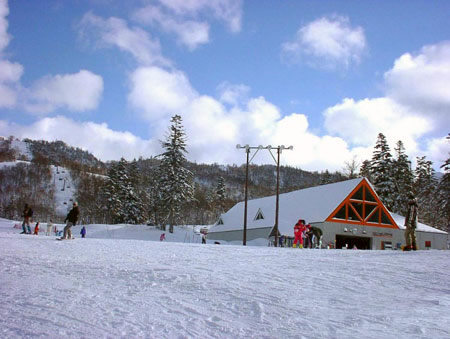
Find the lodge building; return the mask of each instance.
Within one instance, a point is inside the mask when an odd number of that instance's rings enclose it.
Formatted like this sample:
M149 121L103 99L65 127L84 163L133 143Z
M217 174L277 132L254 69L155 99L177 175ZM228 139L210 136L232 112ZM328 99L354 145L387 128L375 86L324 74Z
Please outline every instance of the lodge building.
M365 178L358 178L341 182L299 190L279 195L279 210L278 227L279 235L285 235L288 239L292 239L294 235L294 226L299 219L303 219L313 226L320 228L323 232L322 248L351 248L355 245L359 249L371 249L375 250L392 249L399 249L405 244L404 233L404 217L388 211L379 198L370 182ZM269 242L274 238L275 211L276 195L247 201L247 241L264 238ZM244 202L239 202L227 212L221 215L218 221L208 232L209 240L226 241L243 241L243 231ZM447 249L447 232L419 223L416 232L418 249Z

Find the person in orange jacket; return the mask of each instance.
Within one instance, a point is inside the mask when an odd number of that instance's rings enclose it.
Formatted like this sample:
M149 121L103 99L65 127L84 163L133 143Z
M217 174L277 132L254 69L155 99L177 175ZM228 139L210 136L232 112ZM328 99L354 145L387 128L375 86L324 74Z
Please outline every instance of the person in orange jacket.
M302 235L306 228L305 223L306 222L302 219L299 219L295 226L294 227L294 239L293 246L294 248L297 247L297 243L299 243L298 247L301 248L303 248L303 239Z
M38 235L39 229L39 222L37 222L34 229L34 235Z

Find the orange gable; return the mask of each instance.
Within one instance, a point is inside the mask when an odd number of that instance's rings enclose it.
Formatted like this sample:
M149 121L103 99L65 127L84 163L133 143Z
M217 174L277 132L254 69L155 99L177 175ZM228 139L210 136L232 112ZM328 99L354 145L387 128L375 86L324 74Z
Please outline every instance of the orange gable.
M369 184L366 179L364 179L331 214L326 220L330 222L342 222L366 226L372 226L397 229L399 228L383 204L379 199Z

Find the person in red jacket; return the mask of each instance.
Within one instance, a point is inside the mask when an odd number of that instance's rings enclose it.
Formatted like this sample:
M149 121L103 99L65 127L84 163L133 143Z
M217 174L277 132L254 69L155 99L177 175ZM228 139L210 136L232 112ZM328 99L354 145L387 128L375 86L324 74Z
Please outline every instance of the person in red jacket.
M34 229L34 235L38 235L39 229L39 222L37 222Z
M294 241L293 246L294 248L297 247L297 243L299 243L298 247L301 248L303 248L303 239L302 235L306 228L305 226L305 222L303 219L299 219L295 226L294 227Z

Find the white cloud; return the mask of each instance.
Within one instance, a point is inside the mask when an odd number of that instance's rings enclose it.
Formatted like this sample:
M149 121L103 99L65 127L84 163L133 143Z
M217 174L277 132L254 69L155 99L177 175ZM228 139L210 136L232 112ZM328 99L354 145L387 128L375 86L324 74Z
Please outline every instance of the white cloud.
M20 83L20 79L23 75L24 69L22 65L2 58L3 50L9 44L10 38L7 32L8 24L6 17L9 13L9 9L6 0L0 0L0 107L9 108L24 108L27 112L38 113L49 113L59 108L63 108L75 111L83 111L96 108L103 92L103 79L89 71L83 70L75 74L69 74L50 76L46 76L36 81L31 88L24 88Z
M164 31L176 34L180 43L184 44L191 50L195 49L198 45L208 43L209 41L209 23L190 20L179 20L170 15L164 14L159 7L150 5L140 9L135 13L134 18L142 24L158 24Z
M137 69L131 74L130 80L131 89L128 98L131 105L136 109L148 120L152 121L178 113L184 110L189 103L198 95L191 86L185 74L179 71L174 71L170 72L158 67L142 67Z
M450 42L446 41L435 45L424 46L416 56L406 53L396 60L392 69L385 73L385 78L387 95L403 105L410 107L417 111L421 111L440 120L450 126Z
M353 154L348 148L347 144L341 137L317 137L308 128L307 116L294 114L283 118L278 108L263 97L249 98L245 95L226 96L228 108L223 105L223 94L231 90L247 93L249 89L245 86L228 84L224 85L221 100L208 96L198 94L192 87L184 73L176 70L167 71L157 67L138 68L130 77L131 87L129 98L130 105L151 123L150 127L154 140L163 138L171 116L178 113L182 116L188 139L189 158L199 162L238 163L243 161L242 153L235 150L236 143L257 145L262 144L267 145L292 144L296 149L292 152L287 152L283 162L309 169L317 169L318 164L330 169L341 169L344 161L351 158ZM269 153L265 150L254 159L259 163L273 163Z
M60 116L50 118L44 118L28 126L23 126L2 121L0 121L0 135L13 135L20 138L27 138L52 141L61 140L72 146L81 148L87 150L102 160L119 160L122 156L129 160L140 156L149 157L156 154L159 150L159 146L157 142L139 138L128 132L120 132L111 130L105 123L99 124L91 122L79 122Z
M11 38L7 31L8 25L7 17L9 14L9 8L6 0L0 0L0 108L12 108L17 104L18 91L20 87L19 81L23 73L23 66L17 63L13 63L3 58L3 51L8 45Z
M352 64L357 64L359 63L366 48L366 40L364 30L360 27L351 27L348 17L335 16L333 17L323 17L307 24L299 29L293 41L282 44L282 52L284 57L291 62L295 62L303 58L311 65L316 67L334 69L339 66L343 66L347 68Z
M235 106L239 105L240 102L244 102L248 100L248 98L250 91L250 87L243 84L234 85L227 82L223 82L223 83L219 85L217 89L219 94L220 100L221 102Z
M324 113L326 130L333 135L337 135L348 141L355 145L366 146L374 145L377 138L378 133L383 132L393 145L397 140L402 140L406 147L411 151L416 149L417 145L415 140L419 137L432 130L432 123L427 119L421 116L390 99L384 97L382 98L366 99L358 101L351 99L344 99L341 103L329 108Z
M1 55L3 51L8 45L10 41L10 37L7 31L8 27L8 22L6 18L9 14L9 9L8 5L7 0L0 0L0 55Z
M35 82L31 88L26 90L25 99L25 107L29 112L38 113L49 113L61 108L65 108L72 111L84 111L94 109L98 106L103 90L103 78L87 70L81 70L80 72L73 74L57 75L44 77Z
M18 92L20 88L20 84L19 81L23 73L23 66L17 63L12 63L6 60L0 60L0 107L11 108L17 105Z
M170 65L170 62L162 56L160 45L158 39L152 39L147 32L139 28L129 28L125 20L113 17L108 19L104 19L88 11L83 17L79 24L79 31L81 38L89 40L94 38L99 47L108 46L113 46L117 47L121 50L130 53L140 64L149 65L157 64L160 65Z
M160 3L179 17L191 16L196 17L203 14L206 16L211 16L226 23L231 32L235 33L241 31L242 17L242 0L159 0Z

